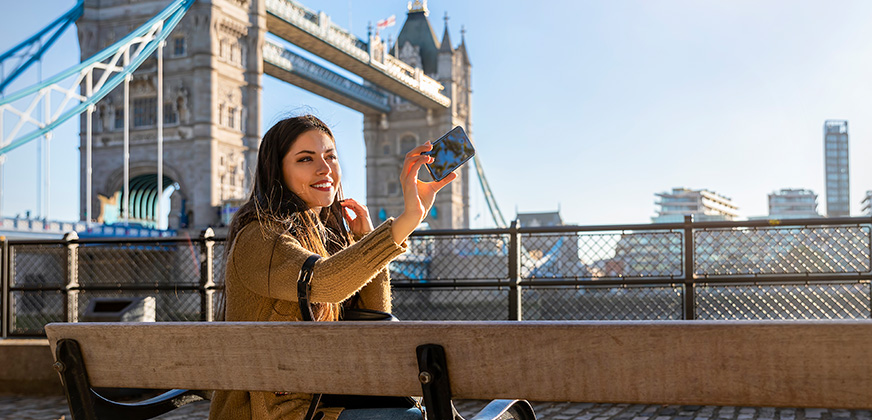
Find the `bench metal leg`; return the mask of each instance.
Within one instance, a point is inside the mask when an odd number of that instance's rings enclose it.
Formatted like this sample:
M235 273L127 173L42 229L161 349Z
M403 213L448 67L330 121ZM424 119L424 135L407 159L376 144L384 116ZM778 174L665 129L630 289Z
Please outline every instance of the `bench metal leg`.
M419 372L418 378L422 385L423 397L427 420L453 420L457 418L463 419L455 411L452 402L448 372L444 348L440 345L428 344L416 347Z
M76 340L64 339L58 342L56 350L56 361L54 367L60 374L73 420L123 419L134 420L143 420L153 418L186 404L208 398L204 392L192 390L171 390L148 400L134 403L121 403L109 400L95 392L89 382L80 347Z
M422 385L424 405L426 410L426 420L465 420L455 409L452 400L448 368L444 348L440 345L429 344L418 346L416 350L419 370L418 378ZM494 400L476 415L472 420L499 420L503 419L520 420L536 420L536 416L531 405L526 400Z

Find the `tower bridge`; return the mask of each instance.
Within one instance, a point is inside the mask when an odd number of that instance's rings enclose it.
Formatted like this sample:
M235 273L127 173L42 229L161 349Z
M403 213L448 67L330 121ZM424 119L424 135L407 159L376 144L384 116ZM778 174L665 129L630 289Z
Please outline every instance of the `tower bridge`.
M332 22L325 13L313 11L292 0L83 0L65 16L76 23L83 64L115 53L116 60L91 72L103 82L111 71L124 71L124 85L91 97L91 76L76 79L83 86L82 105L68 112L54 112L60 119L33 124L39 129L24 136L0 136L0 156L74 115L81 115L81 156L81 218L106 223L121 221L174 229L199 229L222 224L222 211L245 199L260 140L262 78L264 73L363 113L366 149L367 204L376 223L402 211L403 201L397 175L406 151L459 125L472 134L471 101L471 67L464 40L452 45L447 23L440 41L429 22L426 1L409 2L406 20L393 46L372 33L363 41ZM434 228L468 228L470 180L476 174L498 226L504 224L479 164L459 169L459 179L440 192L427 221ZM121 51L116 45L131 37L137 25L149 26L162 43L157 49ZM282 43L266 38L267 32L361 77L361 84L297 54ZM177 12L170 20L153 23L173 6ZM0 100L0 125L11 101ZM170 196L169 206L161 207L161 197ZM47 86L37 86L32 91L46 91ZM130 190L131 179L136 180L135 192ZM165 217L167 225L157 224Z

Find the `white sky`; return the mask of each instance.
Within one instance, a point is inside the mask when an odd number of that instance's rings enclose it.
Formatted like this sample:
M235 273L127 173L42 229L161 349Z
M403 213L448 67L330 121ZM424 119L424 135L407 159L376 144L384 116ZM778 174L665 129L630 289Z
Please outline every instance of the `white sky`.
M429 1L431 25L441 39L447 9L452 42L459 43L461 24L467 28L466 41L473 68L473 135L489 181L503 213L561 210L565 222L577 224L647 223L656 210L654 194L676 187L707 188L734 199L744 216L766 215L767 193L783 188L807 188L819 193L820 212L825 212L822 128L825 119L849 120L852 213L857 215L864 192L872 189L872 141L872 1L725 0L699 1L467 1ZM265 75L263 129L285 114L309 109L326 120L338 137L347 195L365 200L362 115ZM59 129L52 141L50 219L72 220L78 217L78 123L75 119ZM396 14L398 24L382 34L395 37L405 19L406 1L329 0L320 2L303 1L308 8L325 11L337 23L365 39L367 23ZM0 51L7 50L73 6L75 0L35 0L6 4L0 18ZM36 209L35 144L8 153L2 214L9 217ZM42 65L43 79L75 64L79 54L75 31L68 31ZM473 226L486 225L486 208L479 195L472 199L473 214L483 213ZM18 85L18 89L36 80L35 71Z

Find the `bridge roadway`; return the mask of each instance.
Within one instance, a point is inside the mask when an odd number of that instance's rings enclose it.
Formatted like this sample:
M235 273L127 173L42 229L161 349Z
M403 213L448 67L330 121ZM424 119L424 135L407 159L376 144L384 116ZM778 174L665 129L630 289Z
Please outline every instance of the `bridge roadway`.
M413 68L387 53L381 41L367 43L332 23L326 14L314 12L291 0L266 0L267 31L342 68L360 76L364 79L423 108L436 110L449 108L451 100L440 92L443 88L440 83L425 75L421 69ZM268 49L265 45L265 71L269 74L333 100L335 96L345 92L314 84L305 78L276 67L267 57ZM360 110L356 105L340 102L344 105ZM384 111L376 108L361 111Z
M534 409L540 419L573 420L872 420L872 413L868 410L850 410L811 408L807 409L760 407L675 406L671 405L647 405L533 402ZM65 398L60 396L30 397L0 396L0 419L19 420L69 420L70 416ZM208 402L198 402L173 411L157 418L164 420L208 420ZM470 418L487 402L464 400L456 402L457 408L465 418Z

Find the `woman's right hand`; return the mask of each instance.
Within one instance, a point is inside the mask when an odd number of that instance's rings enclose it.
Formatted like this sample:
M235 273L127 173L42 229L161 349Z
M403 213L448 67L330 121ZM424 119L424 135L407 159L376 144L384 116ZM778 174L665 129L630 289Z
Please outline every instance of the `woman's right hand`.
M430 156L422 153L432 151L432 145L429 141L424 144L416 147L406 154L402 171L400 177L404 199L404 212L394 220L392 227L392 234L394 241L398 244L402 243L417 227L426 216L434 201L436 193L457 177L457 173L452 173L440 181L432 182L426 182L418 180L418 172L424 164L431 163L434 159Z

